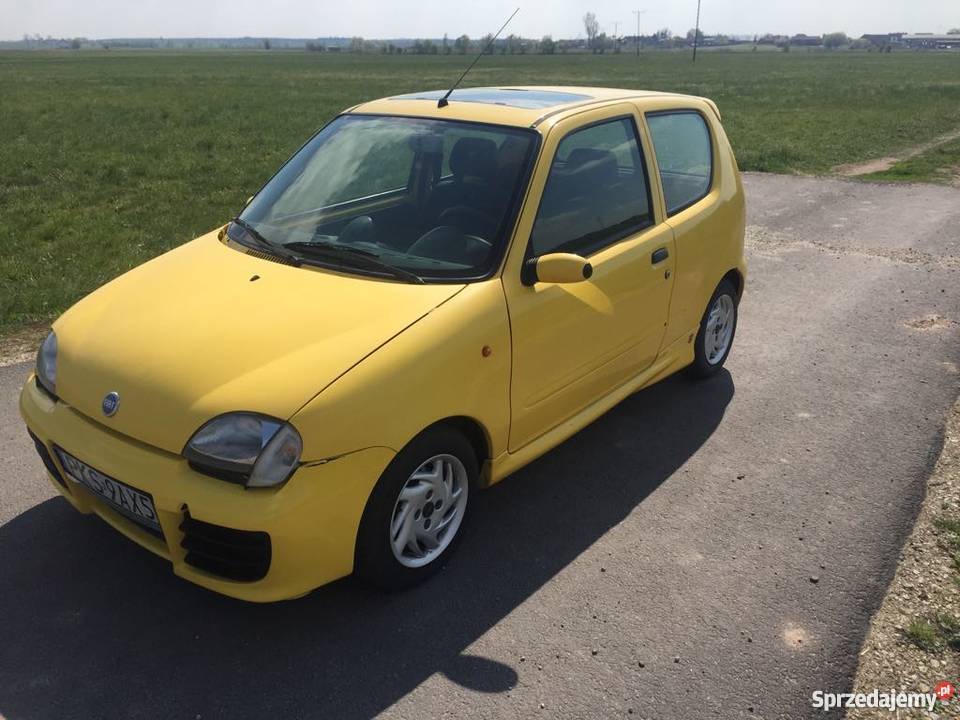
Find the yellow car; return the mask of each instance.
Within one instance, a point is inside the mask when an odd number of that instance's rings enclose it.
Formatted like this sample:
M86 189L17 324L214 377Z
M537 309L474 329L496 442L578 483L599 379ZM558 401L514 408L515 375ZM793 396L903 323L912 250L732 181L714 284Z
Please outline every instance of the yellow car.
M744 283L744 197L736 163L712 100L675 94L581 87L511 87L416 93L364 103L339 115L312 137L227 225L150 261L105 285L61 315L39 350L36 369L21 393L20 410L56 489L80 512L96 514L124 535L171 562L175 574L212 590L254 602L293 598L350 573L390 589L421 580L446 560L470 511L470 498L555 446L633 392L684 368L701 377L717 372L731 350Z

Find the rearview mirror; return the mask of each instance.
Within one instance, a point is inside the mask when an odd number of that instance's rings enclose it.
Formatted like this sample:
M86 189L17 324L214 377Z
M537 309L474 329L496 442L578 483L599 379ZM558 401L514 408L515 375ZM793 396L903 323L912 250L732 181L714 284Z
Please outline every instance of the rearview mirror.
M434 155L443 153L443 136L435 133L421 133L410 136L408 143L410 148L415 152L421 152Z
M591 277L593 270L592 266L584 257L571 253L551 253L542 256L531 258L524 263L522 275L522 283L529 286L538 282L555 283L571 283L580 282Z

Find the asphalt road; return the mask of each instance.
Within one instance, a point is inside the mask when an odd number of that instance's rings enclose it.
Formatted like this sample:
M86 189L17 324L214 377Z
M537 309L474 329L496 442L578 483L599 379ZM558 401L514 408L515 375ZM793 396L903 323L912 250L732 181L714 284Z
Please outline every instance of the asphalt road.
M811 691L849 689L860 645L922 499L925 482L942 442L944 418L960 387L960 191L926 186L886 187L830 179L748 176L750 276L729 371L701 384L675 378L641 392L549 454L476 499L476 514L456 557L434 580L403 594L380 597L343 581L297 601L261 607L224 599L174 578L166 564L52 496L15 409L18 388L29 369L24 364L0 370L0 715L13 719L121 717L389 717L638 717L662 719L828 717L810 707Z

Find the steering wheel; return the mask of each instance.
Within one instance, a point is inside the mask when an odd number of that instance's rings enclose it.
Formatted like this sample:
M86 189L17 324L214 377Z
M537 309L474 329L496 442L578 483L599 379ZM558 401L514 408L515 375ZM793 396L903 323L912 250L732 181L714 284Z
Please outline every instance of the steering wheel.
M356 217L349 221L342 229L338 237L338 242L347 244L364 243L375 243L376 231L375 225L373 219L369 216L364 215Z
M479 265L484 261L492 248L492 244L483 238L468 234L458 227L447 225L441 225L430 230L422 235L408 248L406 253L437 260L471 266Z
M480 210L464 205L458 205L448 208L440 213L436 223L440 226L454 226L466 233L480 238L493 236L497 229L497 222L492 216Z

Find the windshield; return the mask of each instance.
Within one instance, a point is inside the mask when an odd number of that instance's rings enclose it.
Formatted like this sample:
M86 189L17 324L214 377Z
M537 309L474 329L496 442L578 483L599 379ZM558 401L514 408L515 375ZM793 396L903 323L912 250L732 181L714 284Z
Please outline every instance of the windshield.
M228 230L229 237L247 244L252 230L263 241L307 259L362 274L383 275L377 268L395 268L428 281L461 281L486 276L498 263L515 216L535 147L536 133L523 129L460 122L398 117L346 115L338 117L318 133L267 183Z

